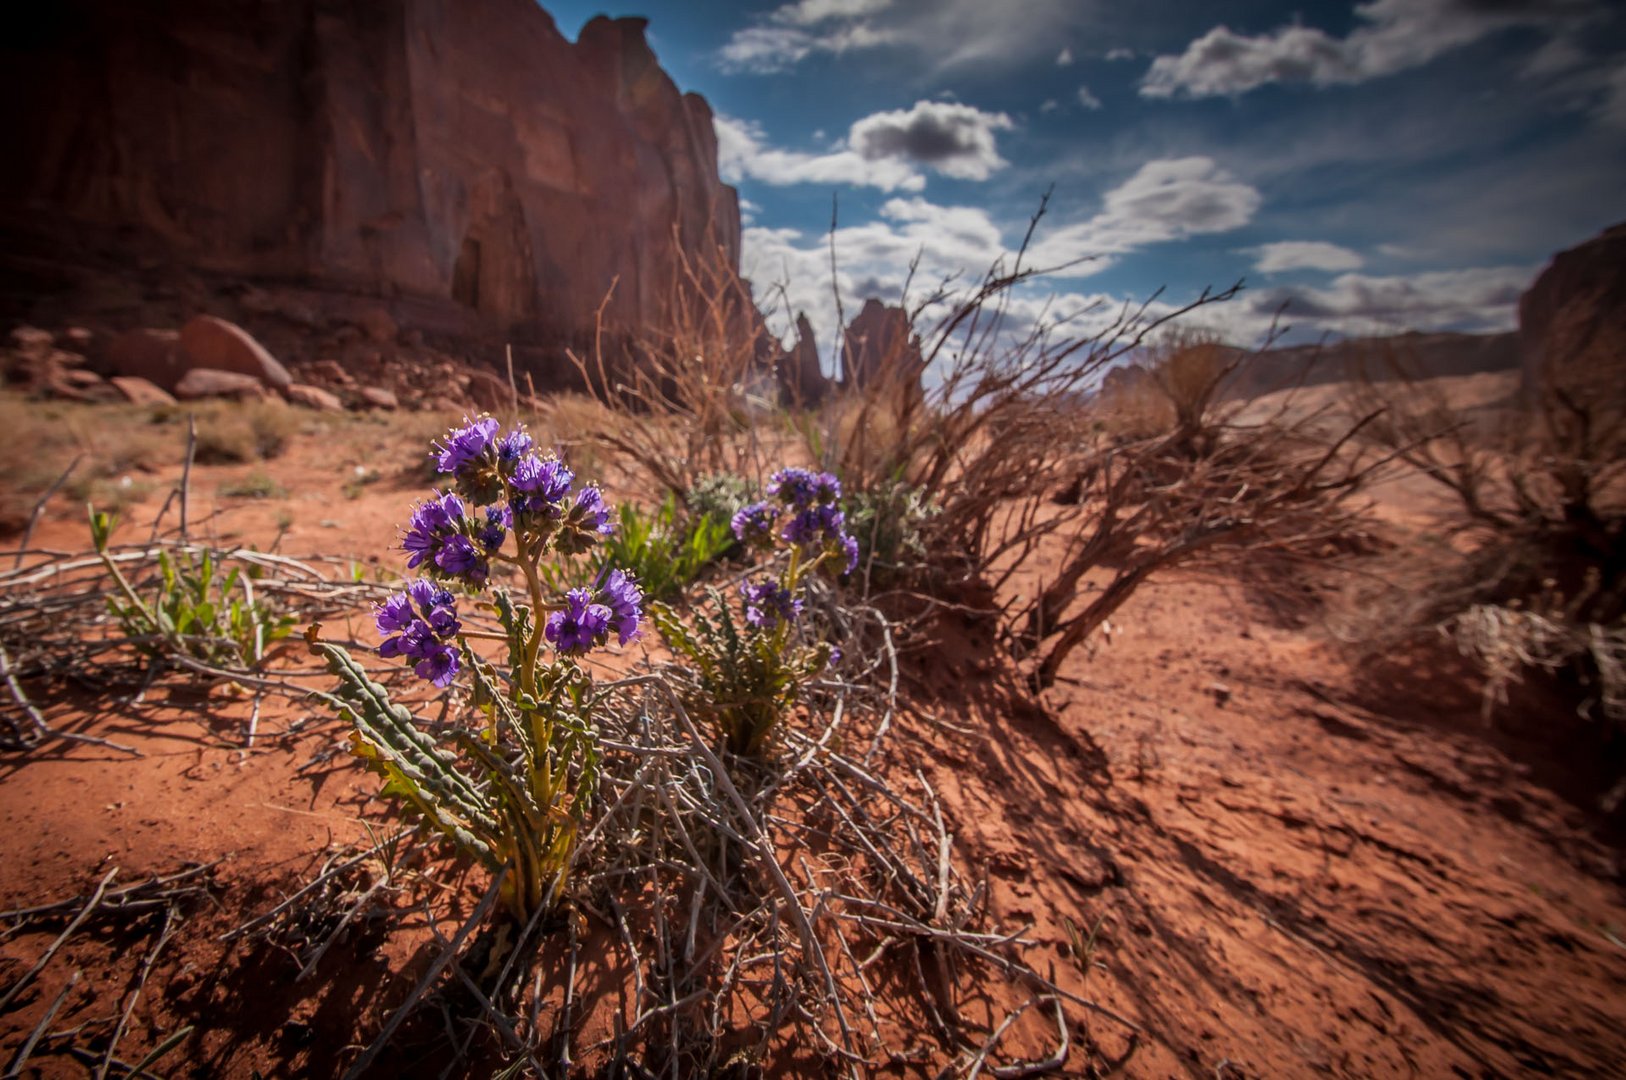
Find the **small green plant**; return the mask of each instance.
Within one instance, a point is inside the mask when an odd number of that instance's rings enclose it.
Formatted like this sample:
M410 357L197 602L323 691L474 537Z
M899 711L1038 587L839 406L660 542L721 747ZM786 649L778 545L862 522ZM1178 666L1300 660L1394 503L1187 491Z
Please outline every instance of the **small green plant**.
M750 482L743 477L730 473L715 473L702 477L685 493L684 502L691 514L716 520L728 524L739 510L752 501L752 488Z
M838 507L841 486L833 475L785 468L773 475L769 490L778 502L763 501L739 509L731 523L734 536L743 544L767 551L782 542L788 549L788 561L780 575L761 575L741 583L743 626L721 591L708 589L710 611L695 610L689 627L668 606L652 605L651 616L671 649L694 665L684 694L691 712L711 719L723 748L742 757L766 757L774 750L783 721L799 699L803 686L840 657L827 642L806 642L797 626L803 611L803 581L814 570L844 562L846 574L856 565L858 545L845 531L845 515Z
M925 563L928 553L922 529L939 510L920 490L900 481L873 489L854 492L846 501L849 530L859 545L859 563L871 584L884 583L906 573L908 567Z
M585 575L577 581L570 574L582 574L583 565L570 560L555 560L541 567L546 583L555 588L586 585L618 566L634 575L648 600L667 600L680 594L702 574L706 568L736 546L727 519L696 515L682 521L675 498L669 495L653 514L628 503L619 507L617 527L585 565Z
M220 488L220 494L225 497L265 499L285 496L287 492L274 478L262 471L257 471L240 480L224 484Z
M636 581L620 569L607 572L595 590L580 586L554 597L544 585L543 559L553 552L572 558L586 554L612 531L611 512L595 485L572 492L574 476L560 461L532 453L532 441L521 427L500 435L497 420L484 416L446 434L435 462L440 473L452 476L454 491L436 493L413 512L403 543L409 566L426 574L378 606L379 655L408 661L416 675L444 689L466 671L472 723L455 725L445 739L428 734L341 646L319 640L319 627L307 629L306 640L340 682L325 698L352 726L351 749L421 821L502 878L501 896L508 913L521 922L553 909L564 894L577 837L597 786L599 750L595 717L608 701L579 660L614 633L623 646L640 632L642 593ZM501 633L465 628L458 615L457 594L485 594L493 562L513 566L524 576L526 603L516 604L502 588L488 590ZM470 642L500 641L504 656L495 663L475 654Z
M186 548L162 549L156 554L162 582L152 601L142 599L108 551L108 542L117 520L111 515L88 508L93 545L117 588L117 595L109 598L109 609L124 633L144 654L158 658L168 649L212 665L247 667L256 663L270 644L288 636L295 621L293 615L279 615L253 592L254 567L234 567L223 575L213 553L205 549L197 559Z

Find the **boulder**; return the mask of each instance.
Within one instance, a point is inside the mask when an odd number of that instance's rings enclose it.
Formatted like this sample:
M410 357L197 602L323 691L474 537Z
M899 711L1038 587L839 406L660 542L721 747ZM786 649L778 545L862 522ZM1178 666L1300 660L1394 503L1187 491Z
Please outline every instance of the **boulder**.
M48 331L29 326L18 326L11 333L12 348L27 358L43 358L54 348L54 336Z
M318 411L329 412L341 412L345 409L339 398L330 392L319 387L300 383L292 383L284 392L289 402Z
M258 383L283 391L292 383L291 374L257 340L236 324L212 316L200 315L188 321L180 332L180 348L188 368L235 372L254 378Z
M167 391L172 391L187 368L180 346L179 333L173 330L153 329L134 329L118 335L108 342L102 354L103 367L109 374L143 379Z
M370 386L360 388L359 397L366 407L393 411L399 407L398 397L391 391L385 388Z
M265 400L270 396L263 383L254 376L239 372L202 367L197 367L186 372L174 387L174 395L181 400L190 400L206 398L230 398L246 401Z
M174 405L177 401L171 394L144 378L133 376L113 376L107 381L131 404L147 406Z

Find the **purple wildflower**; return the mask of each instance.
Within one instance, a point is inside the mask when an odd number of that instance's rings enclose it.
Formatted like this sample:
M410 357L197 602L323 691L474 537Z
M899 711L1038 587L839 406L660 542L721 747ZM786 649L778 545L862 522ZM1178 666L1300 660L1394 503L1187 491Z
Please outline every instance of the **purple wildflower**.
M793 623L800 616L803 606L802 599L795 597L779 581L766 576L754 584L747 582L741 583L740 591L746 602L746 621L759 629L770 630L782 623Z
M500 549L505 538L511 513L507 508L493 506L486 509L487 523L479 529L478 539L487 554L494 554Z
M498 441L498 459L501 464L511 466L515 464L531 451L533 444L532 437L519 426Z
M813 506L799 512L787 523L781 533L782 538L790 543L806 545L827 542L840 542L844 534L845 514L839 508L829 504Z
M849 534L844 534L841 539L842 546L847 559L843 575L852 573L858 566L860 554L858 543L854 537Z
M740 542L750 545L763 545L771 542L773 528L779 513L778 508L767 502L757 502L744 507L733 515L731 524L734 535Z
M471 422L465 416L466 426L447 432L438 460L439 472L456 474L462 472L467 465L483 457L493 444L500 426L499 421L489 416L483 416Z
M438 607L454 605L455 601L454 594L427 578L419 578L410 583L407 589L407 594L418 606L425 616Z
M429 649L414 667L414 671L419 677L431 682L435 686L443 688L451 683L459 667L459 659L456 649L448 645L436 645Z
M392 595L377 606L375 620L378 631L385 636L406 630L414 619L411 597L404 593Z
M574 480L574 473L556 458L543 459L532 455L521 458L514 468L511 483L516 490L535 497L543 502L558 502L568 493Z
M576 588L566 593L566 609L551 614L545 626L545 637L560 653L575 654L584 653L607 636L612 612L606 605L592 602L592 592L585 588Z
M471 582L478 583L486 577L485 560L480 552L468 538L460 534L448 537L434 557L434 565L447 575L468 577Z
M409 553L408 568L415 569L426 560L434 560L445 539L456 532L464 516L464 505L457 495L450 493L435 493L432 498L417 507L409 520L408 530L403 540L403 548Z
M799 510L814 502L820 478L807 469L788 467L779 470L771 475L768 492L787 504Z
M600 598L611 613L612 626L618 637L618 643L623 647L639 635L643 593L633 576L617 569L610 572L599 592Z
M579 492L571 514L572 524L581 531L609 535L613 534L614 530L610 507L603 499L601 491L595 486L589 486Z

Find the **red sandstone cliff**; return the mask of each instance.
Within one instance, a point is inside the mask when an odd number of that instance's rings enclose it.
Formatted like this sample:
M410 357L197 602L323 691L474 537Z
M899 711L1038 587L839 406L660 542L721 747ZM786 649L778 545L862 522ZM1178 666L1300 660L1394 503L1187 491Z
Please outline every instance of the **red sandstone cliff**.
M680 93L644 41L644 20L595 18L572 46L534 0L293 0L282 4L246 0L78 0L10 12L0 42L0 91L13 105L5 120L8 166L0 175L0 248L58 252L76 248L98 256L389 298L427 327L472 328L547 347L586 340L592 332L594 311L615 283L605 320L612 332L656 319L670 294L677 256L719 257L737 267L740 231L736 192L719 181L711 112L702 98Z

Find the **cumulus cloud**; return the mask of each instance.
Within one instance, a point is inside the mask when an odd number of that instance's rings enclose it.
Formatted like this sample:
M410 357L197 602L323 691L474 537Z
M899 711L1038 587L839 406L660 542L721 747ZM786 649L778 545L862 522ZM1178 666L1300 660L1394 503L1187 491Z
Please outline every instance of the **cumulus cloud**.
M1504 266L1427 272L1404 276L1371 276L1354 273L1342 274L1325 288L1291 287L1266 290L1251 295L1245 306L1256 315L1274 311L1285 303L1285 317L1288 322L1354 335L1388 333L1404 330L1457 330L1483 332L1507 330L1515 327L1518 297L1534 275L1535 266Z
M1140 84L1141 95L1151 98L1234 96L1270 83L1304 82L1320 87L1359 82L1420 66L1443 54L1513 27L1556 28L1594 17L1599 10L1593 0L1371 0L1354 8L1359 25L1343 38L1314 27L1291 25L1258 35L1240 34L1221 24L1190 43L1182 54L1157 56Z
M867 161L897 160L922 163L947 176L979 181L1009 164L998 155L994 131L1010 129L1014 124L1005 113L988 113L968 105L951 102L918 101L911 109L872 114L852 124L847 143Z
M1148 161L1130 178L1104 195L1102 209L1090 219L1059 228L1035 243L1034 254L1040 262L1054 266L1084 257L1123 254L1149 245L1197 235L1227 232L1249 224L1263 199L1254 187L1235 178L1208 157L1194 157ZM1066 273L1093 273L1103 268L1105 263L1088 263Z
M1116 47L1111 49L1105 54L1104 59L1110 62L1133 60L1136 56L1135 50L1124 47Z
M1077 93L1078 100L1083 107L1091 111L1097 111L1103 108L1103 104L1097 96L1086 86L1079 86Z
M719 170L723 178L732 184L749 178L777 186L805 183L840 184L877 188L884 191L919 191L925 187L925 177L910 162L893 158L867 158L854 150L843 148L820 154L776 148L769 145L760 125L719 114L713 119L718 141Z
M1047 99L1042 102L1038 108L1039 113L1048 113L1054 111L1059 108L1059 102L1054 99Z
M759 124L718 114L714 121L718 139L720 172L730 183L750 178L779 186L802 183L839 184L874 187L886 191L920 191L926 183L922 168L957 179L982 180L1008 164L998 153L995 132L1013 127L1011 119L1003 113L988 113L960 103L919 101L910 109L877 113L861 118L852 125L847 136L828 152L814 153L772 147Z
M1354 251L1331 243L1319 241L1282 241L1262 245L1252 251L1256 258L1254 269L1261 273L1273 273L1304 269L1334 272L1356 270L1363 265L1363 258Z
M1055 59L1058 66L1066 66L1071 65L1074 61L1074 57L1070 47L1064 47Z

